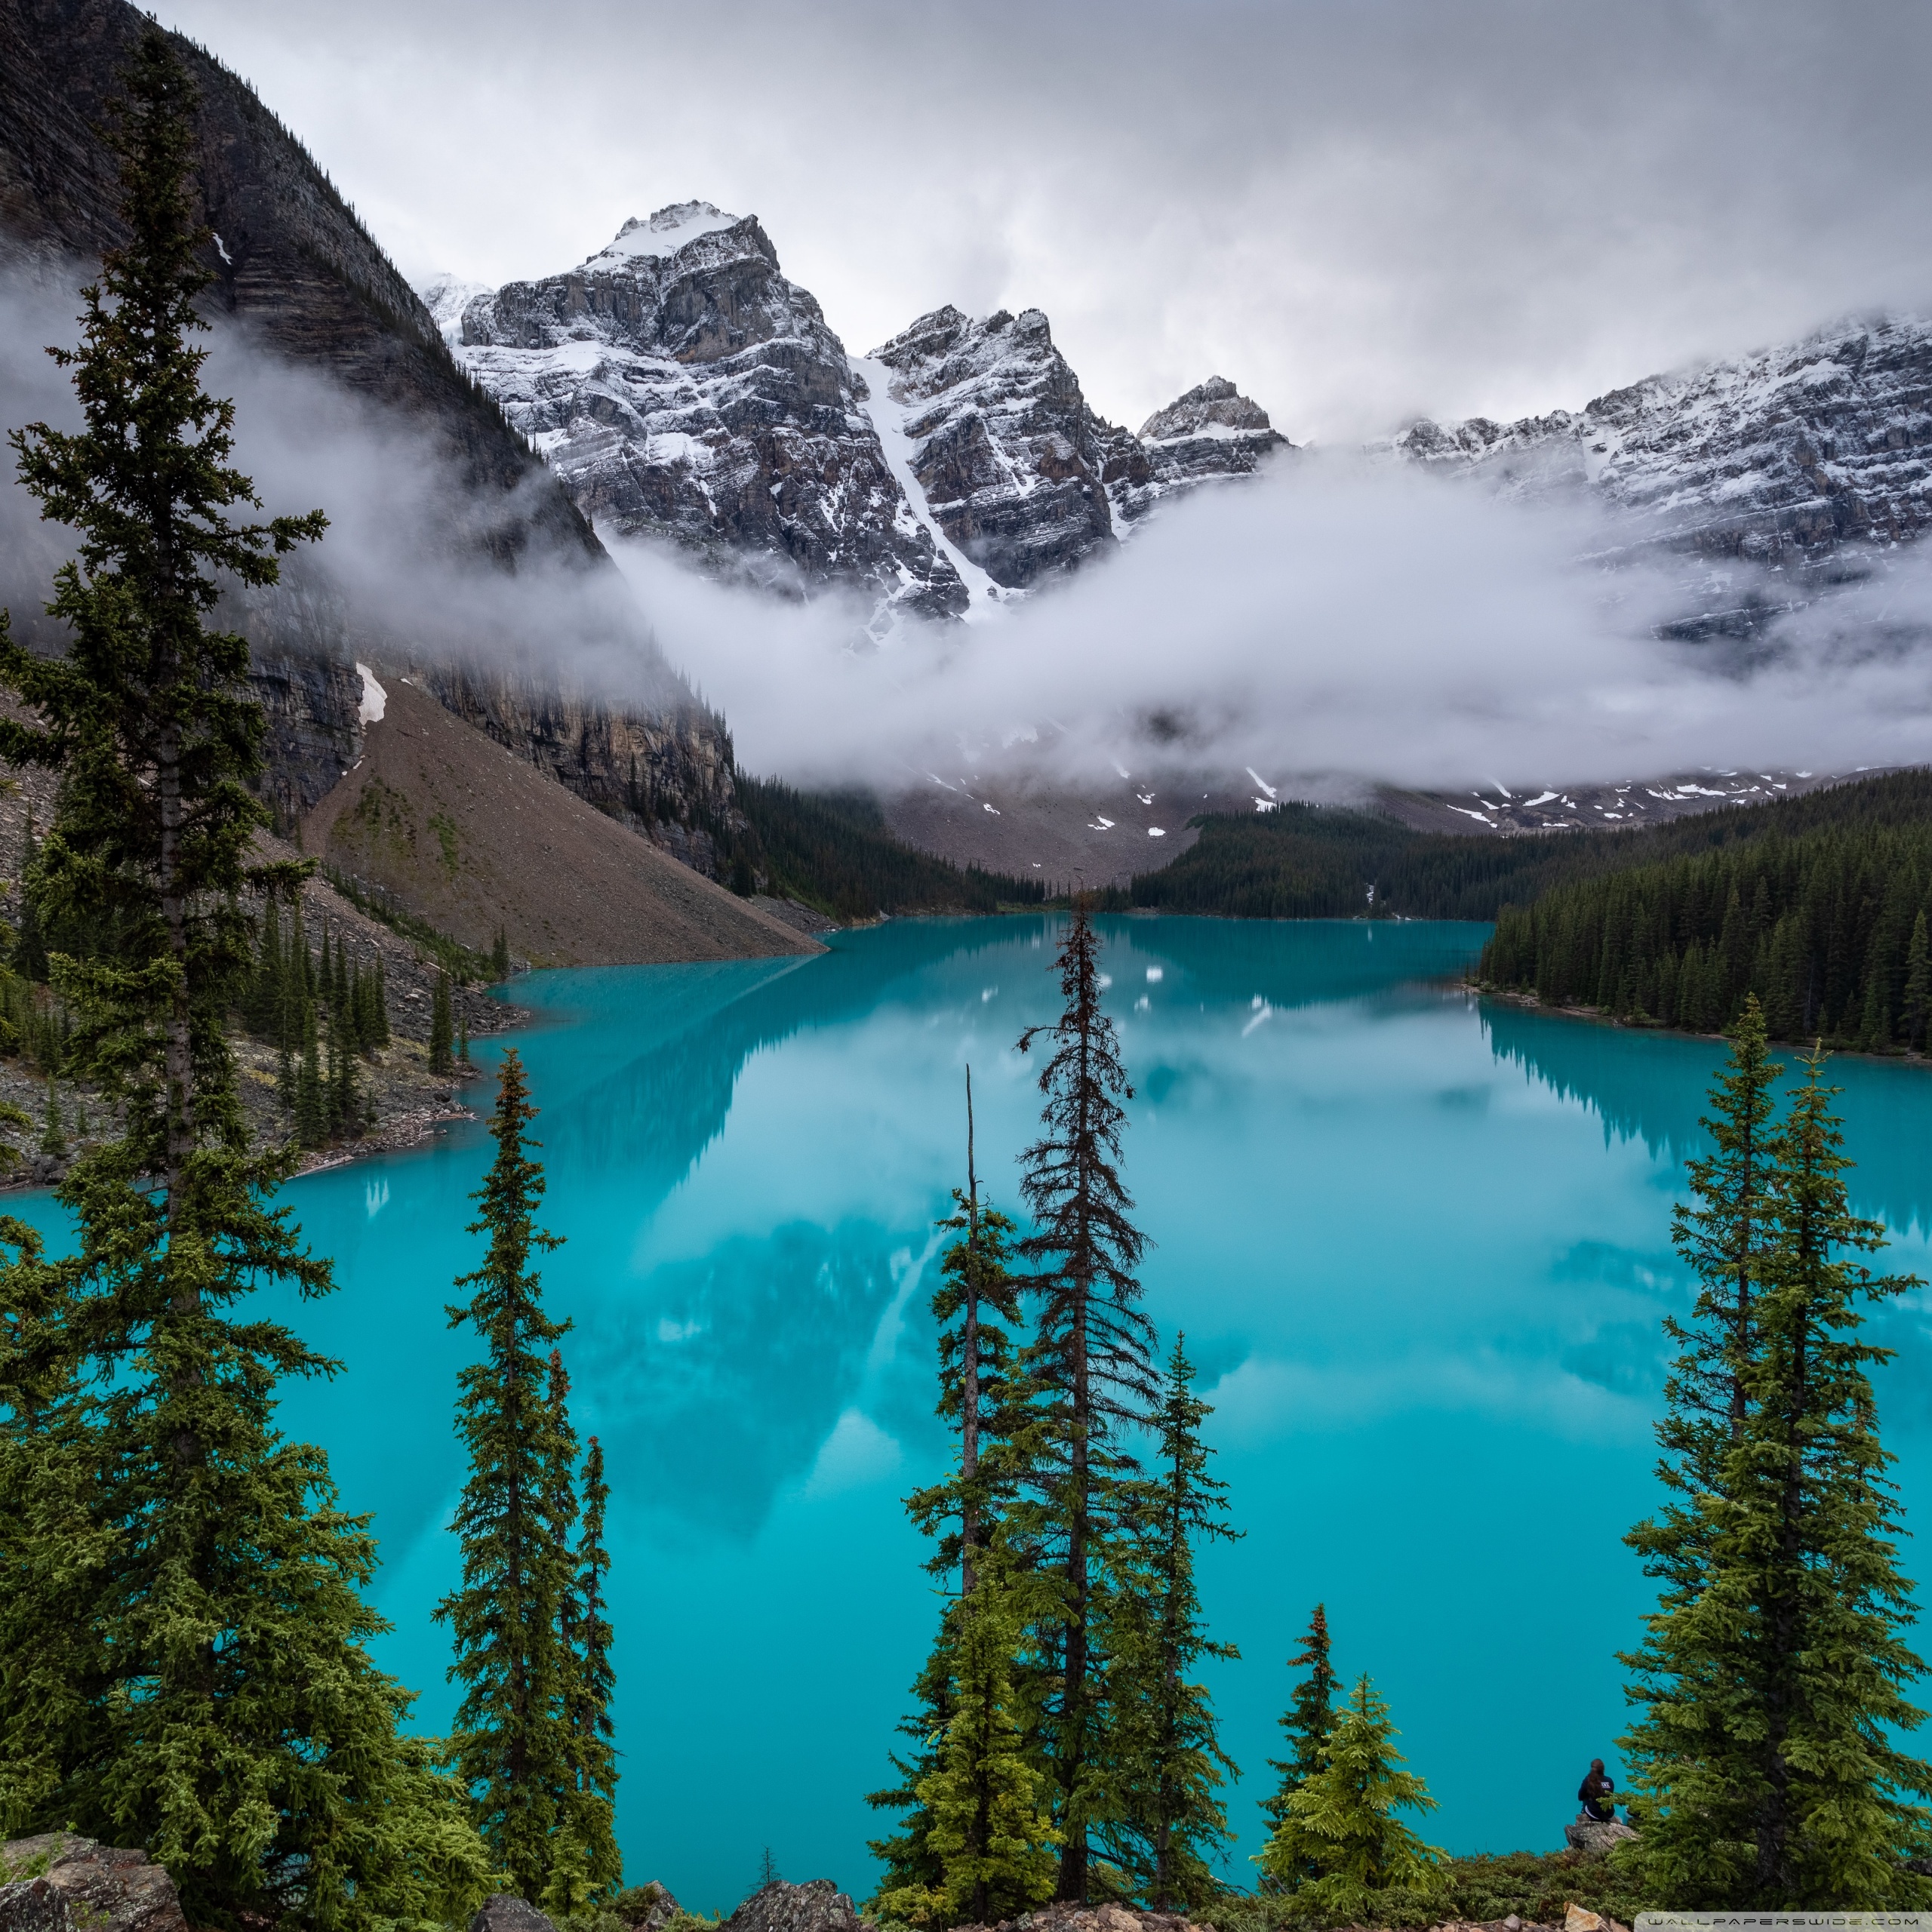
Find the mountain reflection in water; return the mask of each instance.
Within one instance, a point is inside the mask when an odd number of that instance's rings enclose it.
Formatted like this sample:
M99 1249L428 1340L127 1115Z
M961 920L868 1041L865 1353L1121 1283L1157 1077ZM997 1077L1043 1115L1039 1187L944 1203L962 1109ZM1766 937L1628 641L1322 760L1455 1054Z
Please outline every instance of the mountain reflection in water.
M1441 1802L1427 1835L1460 1850L1556 1845L1579 1774L1624 1724L1619 1666L1647 1595L1621 1534L1651 1507L1663 1315L1687 1305L1669 1220L1721 1048L1478 1004L1459 984L1484 927L1131 918L1105 921L1106 995L1134 1084L1124 1171L1149 1236L1146 1302L1165 1340L1185 1327L1243 1541L1201 1555L1208 1611L1243 1657L1211 1672L1229 1749L1247 1774L1228 1800L1239 1839L1229 1875L1245 1882L1293 1651L1313 1602L1326 1601L1343 1671L1370 1670L1390 1698L1405 1752ZM983 1192L1012 1209L1017 1154L1038 1132L1037 1062L1011 1051L1021 1028L1054 1017L1053 918L903 921L844 935L813 960L539 974L514 986L550 1188L543 1218L568 1244L543 1263L547 1300L576 1324L565 1342L580 1429L600 1434L610 1460L623 1775L620 1823L633 1881L657 1875L694 1909L734 1905L768 1844L785 1875L869 1887L868 1810L938 1607L900 1500L943 1467L928 1307L940 1216L963 1170L962 1066L973 1065ZM343 1373L288 1393L283 1426L328 1447L345 1506L376 1512L385 1664L420 1692L425 1727L449 1722L447 1640L429 1616L456 1577L448 1515L464 1473L451 1427L455 1375L475 1348L444 1312L481 1244L463 1232L490 1146L479 1125L429 1149L309 1177L286 1192L312 1243L335 1257L340 1293L286 1312ZM1916 1068L1838 1063L1857 1201L1902 1232L1885 1265L1925 1271L1932 1080ZM1907 1507L1925 1488L1927 1367L1918 1296L1872 1324L1904 1358L1879 1389Z

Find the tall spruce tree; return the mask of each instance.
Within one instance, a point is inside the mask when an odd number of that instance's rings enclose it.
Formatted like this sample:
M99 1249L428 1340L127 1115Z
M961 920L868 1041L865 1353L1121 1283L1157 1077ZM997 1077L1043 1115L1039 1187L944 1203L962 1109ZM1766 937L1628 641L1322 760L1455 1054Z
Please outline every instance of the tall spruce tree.
M368 1928L463 1915L488 1887L488 1863L453 1783L435 1774L429 1747L396 1735L411 1697L372 1666L365 1645L385 1627L361 1597L376 1560L366 1519L340 1512L321 1451L283 1440L274 1422L280 1380L332 1369L281 1324L242 1315L238 1305L264 1282L315 1296L332 1283L267 1194L290 1171L285 1158L249 1155L223 1029L250 964L247 893L289 889L292 869L249 866L264 718L248 688L246 641L206 624L226 586L274 583L278 555L321 534L321 515L238 524L228 512L256 499L230 461L233 408L202 390L202 351L190 345L211 238L192 215L193 88L168 35L142 34L108 111L127 238L83 295L81 347L56 357L73 374L82 426L71 435L33 424L13 438L25 485L81 539L48 609L69 634L64 652L42 657L0 632L0 679L38 721L0 724L0 753L60 772L60 801L32 881L52 933L86 932L100 943L86 958L54 955L48 968L78 1022L73 1044L100 1083L120 1132L77 1159L60 1192L77 1223L77 1253L51 1264L19 1222L0 1228L12 1258L0 1271L0 1835L56 1827L145 1847L173 1875L193 1924Z
M1220 1746L1210 1694L1195 1678L1202 1659L1238 1660L1237 1648L1210 1639L1195 1577L1195 1547L1201 1540L1238 1537L1226 1521L1226 1485L1211 1475L1201 1427L1212 1409L1193 1392L1195 1371L1177 1335L1154 1421L1156 1471L1147 1483L1141 1511L1138 1574L1113 1604L1111 1632L1117 1704L1127 1742L1126 1817L1106 1834L1155 1911L1194 1908L1223 1893L1213 1869L1229 1836L1219 1789L1238 1770Z
M1137 1472L1124 1432L1144 1423L1157 1398L1150 1324L1140 1307L1135 1269L1145 1246L1118 1172L1125 1098L1132 1098L1113 1026L1101 1008L1097 937L1084 894L1076 897L1055 959L1064 1005L1060 1020L1022 1033L1021 1051L1045 1033L1054 1048L1039 1076L1044 1134L1023 1153L1022 1193L1035 1227L1017 1251L1035 1267L1026 1285L1041 1300L1026 1370L1038 1395L1029 1406L1023 1452L1032 1491L1026 1527L1035 1565L1055 1577L1057 1600L1034 1630L1043 1666L1057 1682L1038 1700L1040 1738L1054 1777L1056 1824L1063 1837L1056 1896L1081 1903L1088 1898L1090 1830L1099 1820L1123 1814L1122 1767L1107 1690L1103 1635L1108 1601L1131 1567Z
M1854 1257L1884 1246L1882 1226L1850 1213L1840 1134L1814 1054L1773 1148L1770 1243L1758 1262L1749 1355L1738 1367L1742 1411L1703 1488L1680 1507L1689 1524L1677 1544L1664 1545L1657 1525L1641 1524L1630 1538L1666 1581L1641 1649L1629 1657L1641 1715L1623 1744L1644 1796L1643 1835L1631 1851L1648 1892L1679 1907L1872 1909L1920 1904L1932 1890L1906 1863L1926 1854L1932 1819L1913 1799L1932 1796L1932 1768L1900 1750L1894 1739L1922 1721L1901 1689L1924 1669L1899 1634L1913 1619L1909 1586L1896 1568L1897 1513L1868 1370L1890 1353L1857 1339L1868 1309L1918 1284L1909 1277L1877 1277ZM1675 1563L1683 1543L1697 1550L1698 1586L1689 1588Z
M1004 1898L1028 1890L1035 1868L1027 1854L1002 1878L986 1837L957 1811L953 1821L964 1832L943 1854L934 1837L937 1814L926 1793L945 1765L949 1789L990 1791L1004 1772L966 1761L974 1739L989 1750L1005 1751L1014 1716L1014 1658L1009 1654L999 1686L986 1675L987 1630L975 1630L968 1660L966 1621L1013 1497L1016 1477L1011 1438L1023 1392L1016 1380L1020 1283L1011 1269L1012 1220L982 1202L977 1189L970 1069L967 1076L967 1188L953 1192L955 1212L939 1226L956 1237L946 1250L931 1305L937 1327L940 1395L936 1412L959 1435L958 1465L945 1481L919 1490L906 1500L909 1515L934 1545L928 1571L942 1580L958 1572L959 1595L943 1610L935 1644L913 1687L916 1709L900 1728L913 1742L910 1757L893 1756L900 1783L867 1798L874 1807L906 1813L896 1835L870 1846L884 1867L876 1900L880 1912L918 1924L928 1924L971 1870L971 1885ZM951 1730L962 1693L956 1674L970 1663L978 1670L979 1715L955 1738ZM1004 1573L992 1628L1015 1630L1017 1580ZM987 1699L998 1702L1001 1715L995 1723Z
M434 985L430 1031L428 1044L428 1066L432 1073L448 1073L452 1070L453 1030L450 980L447 971L439 971Z
M1294 1690L1288 1709L1278 1721L1284 1736L1287 1754L1283 1760L1269 1760L1269 1767L1281 1774L1275 1792L1261 1803L1272 1829L1280 1823L1289 1797L1324 1765L1334 1718L1334 1703L1337 1678L1331 1662L1331 1640L1324 1604L1318 1604L1314 1608L1301 1650L1288 1660L1288 1669L1304 1673Z
M581 1473L582 1512L577 1546L571 1650L576 1663L565 1694L565 1728L572 1755L574 1835L586 1848L585 1867L593 1896L601 1895L622 1881L622 1863L614 1836L614 1808L618 1777L611 1706L615 1688L608 1589L610 1559L605 1540L609 1490L601 1442L594 1435L589 1440Z
M1395 1814L1435 1808L1422 1779L1403 1768L1386 1703L1364 1674L1336 1716L1324 1764L1288 1798L1281 1822L1257 1861L1276 1889L1294 1894L1301 1913L1318 1924L1346 1925L1429 1922L1406 1915L1429 1902L1439 1889L1438 1853Z
M467 1231L489 1237L483 1265L457 1279L471 1299L448 1310L451 1326L472 1325L485 1346L485 1359L460 1373L459 1425L471 1469L455 1518L463 1558L462 1586L439 1604L435 1617L451 1626L457 1656L449 1674L464 1687L457 1714L458 1760L485 1841L525 1900L538 1904L565 1868L588 1852L579 1827L578 1743L570 1735L567 1709L580 1682L570 1632L577 1567L565 1531L576 1514L568 1495L577 1445L549 1357L570 1325L546 1315L533 1258L562 1244L534 1222L546 1183L528 1130L535 1116L518 1054L504 1054L490 1130L497 1153L475 1198L481 1212Z

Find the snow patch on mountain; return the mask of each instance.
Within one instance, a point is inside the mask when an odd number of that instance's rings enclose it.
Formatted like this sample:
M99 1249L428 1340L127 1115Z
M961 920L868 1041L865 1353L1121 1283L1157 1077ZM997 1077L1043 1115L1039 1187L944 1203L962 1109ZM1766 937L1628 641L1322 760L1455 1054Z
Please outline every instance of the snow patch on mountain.
M736 228L743 217L721 211L709 202L692 201L667 206L644 220L633 217L626 221L611 243L586 260L584 267L617 265L642 257L666 258L678 254L688 243L706 235Z
M964 614L968 622L982 621L1001 612L1003 605L1025 596L1023 591L1002 589L983 568L955 545L934 515L913 463L916 447L906 428L907 404L892 392L894 371L876 358L854 358L851 365L867 390L866 411L875 429L884 456L905 494L909 512L931 534L936 545L952 564L968 590L970 602Z
M1386 447L1428 469L1471 473L1508 494L1533 500L1567 491L1590 495L1637 518L1638 535L1703 553L1812 575L1848 547L1887 546L1912 540L1932 521L1932 323L1907 316L1842 321L1796 343L1643 380L1596 398L1576 413L1561 410L1505 425L1480 417L1444 426L1420 420Z

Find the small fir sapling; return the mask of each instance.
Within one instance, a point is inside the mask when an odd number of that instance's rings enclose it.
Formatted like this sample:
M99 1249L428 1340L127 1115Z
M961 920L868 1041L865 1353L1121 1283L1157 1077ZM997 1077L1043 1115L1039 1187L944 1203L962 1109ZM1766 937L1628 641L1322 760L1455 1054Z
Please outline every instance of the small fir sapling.
M1432 1900L1441 1890L1440 1850L1426 1844L1396 1814L1435 1808L1421 1779L1404 1769L1386 1703L1364 1674L1335 1717L1325 1764L1287 1798L1281 1821L1257 1861L1275 1890L1294 1895L1300 1914L1327 1925L1371 1925L1407 1921L1393 1915L1390 1894L1401 1894L1409 1906Z
M1277 1790L1261 1804L1272 1828L1280 1822L1288 1797L1324 1764L1334 1715L1333 1708L1337 1680L1331 1661L1331 1640L1324 1604L1315 1605L1300 1651L1288 1660L1288 1668L1303 1673L1294 1692L1289 1707L1278 1721L1287 1740L1287 1755L1282 1760L1269 1760L1269 1767L1281 1775Z

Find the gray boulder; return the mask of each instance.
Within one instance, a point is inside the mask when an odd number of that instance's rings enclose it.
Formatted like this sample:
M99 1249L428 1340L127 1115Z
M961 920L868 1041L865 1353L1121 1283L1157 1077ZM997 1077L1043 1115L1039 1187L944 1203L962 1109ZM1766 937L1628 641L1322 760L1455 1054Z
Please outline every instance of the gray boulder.
M0 1932L74 1932L65 1895L44 1876L0 1884Z
M722 1932L860 1932L861 1921L850 1897L838 1890L833 1881L823 1879L795 1884L778 1881L764 1885L746 1899L727 1921Z
M555 1932L555 1927L547 1916L517 1894L506 1893L492 1896L472 1917L467 1932Z
M0 1932L63 1932L54 1900L34 1887L47 1886L73 1923L90 1932L189 1932L173 1882L163 1867L149 1863L143 1851L106 1847L91 1840L58 1832L0 1844L0 1866L15 1872L42 1866L37 1877L0 1887Z
M1635 1839L1639 1833L1622 1821L1597 1822L1580 1820L1564 1826L1566 1842L1569 1849L1593 1853L1606 1853L1618 1843Z

